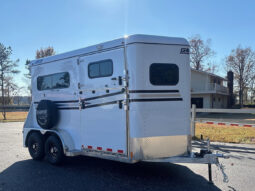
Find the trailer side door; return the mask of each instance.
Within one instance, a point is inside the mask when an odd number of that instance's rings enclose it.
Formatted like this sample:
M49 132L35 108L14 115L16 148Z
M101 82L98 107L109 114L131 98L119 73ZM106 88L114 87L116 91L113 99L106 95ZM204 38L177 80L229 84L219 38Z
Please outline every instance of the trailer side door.
M79 60L80 82L79 86L80 90L80 99L82 104L81 115L81 127L83 147L86 149L101 151L112 153L126 154L126 112L123 106L123 101L125 98L125 86L121 79L124 75L124 52L122 48L121 49L117 49L92 55L81 57Z

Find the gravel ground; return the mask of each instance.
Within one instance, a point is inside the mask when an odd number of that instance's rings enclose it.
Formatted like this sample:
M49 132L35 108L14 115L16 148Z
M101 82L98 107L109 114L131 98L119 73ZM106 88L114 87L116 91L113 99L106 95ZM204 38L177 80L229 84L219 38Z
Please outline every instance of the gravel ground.
M220 159L226 168L226 172L229 177L229 183L223 183L222 178L222 173L213 165L213 178L214 184L208 184L207 177L208 179L207 165L193 164L184 165L179 164L159 163L150 163L142 162L135 164L127 164L105 160L87 157L80 157L68 158L63 166L53 166L44 161L32 161L26 148L22 148L22 127L23 123L0 123L0 191L11 190L19 191L41 190L45 191L50 190L174 190L193 190L197 191L202 190L254 190L255 184L254 178L255 174L255 145L213 143L213 149L222 153L228 154L232 158L228 159ZM194 146L197 150L200 146L200 143L195 142Z

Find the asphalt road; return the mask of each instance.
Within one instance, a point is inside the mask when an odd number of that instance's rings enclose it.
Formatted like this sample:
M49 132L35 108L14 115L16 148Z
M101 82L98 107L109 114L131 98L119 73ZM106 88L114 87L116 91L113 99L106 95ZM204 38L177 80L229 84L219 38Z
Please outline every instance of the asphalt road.
M242 114L224 113L197 113L196 118L197 121L202 121L200 122L207 121L224 122L236 123L249 124L255 124L255 114Z
M229 179L229 183L223 183L222 178L222 173L213 165L213 178L214 184L208 184L207 177L208 179L207 165L193 164L186 165L163 163L150 163L142 162L135 164L127 164L105 160L87 157L83 157L67 158L63 166L53 166L44 161L39 162L31 160L29 155L27 149L22 147L22 127L23 123L0 123L0 191L11 190L19 191L41 190L45 191L50 190L141 190L169 190L173 191L178 190L193 190L197 191L202 190L254 190L255 184L255 145L227 144L213 143L214 149L230 155L231 159L222 159L221 161L225 166ZM198 143L194 143L195 147L199 147Z

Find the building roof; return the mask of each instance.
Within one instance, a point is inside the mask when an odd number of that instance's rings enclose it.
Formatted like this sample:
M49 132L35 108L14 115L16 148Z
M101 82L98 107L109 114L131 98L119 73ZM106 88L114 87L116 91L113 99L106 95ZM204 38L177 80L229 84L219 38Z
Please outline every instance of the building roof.
M211 76L222 79L223 80L227 80L227 79L218 75L208 72L200 70L197 70L193 68L191 68L191 72L192 71L200 73Z
M80 49L52 56L46 57L40 59L34 60L30 62L31 66L47 63L54 61L70 58L78 56L84 56L95 52L109 50L113 48L124 47L122 46L137 43L161 44L178 45L189 46L189 44L187 40L183 38L171 37L158 36L150 35L146 35L136 34L138 35L133 35L106 42Z

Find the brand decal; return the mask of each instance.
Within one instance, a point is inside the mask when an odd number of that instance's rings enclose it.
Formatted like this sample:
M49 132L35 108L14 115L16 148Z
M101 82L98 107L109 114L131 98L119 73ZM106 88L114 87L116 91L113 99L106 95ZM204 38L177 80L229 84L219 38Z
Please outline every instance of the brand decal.
M180 54L189 54L189 48L181 48Z

